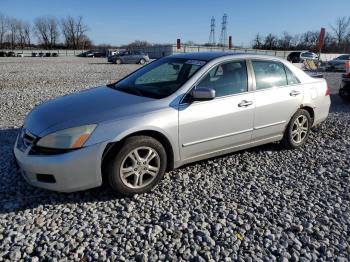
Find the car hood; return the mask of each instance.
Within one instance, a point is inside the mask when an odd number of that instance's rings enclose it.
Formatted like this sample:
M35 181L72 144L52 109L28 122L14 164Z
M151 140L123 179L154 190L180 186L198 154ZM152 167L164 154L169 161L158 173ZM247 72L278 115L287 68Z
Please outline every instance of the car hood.
M42 104L34 108L25 119L24 126L28 131L35 135L42 136L55 131L77 126L89 124L97 124L101 122L124 117L128 115L146 112L152 108L152 102L157 101L155 99L128 94L105 86L101 86L76 93L57 98Z

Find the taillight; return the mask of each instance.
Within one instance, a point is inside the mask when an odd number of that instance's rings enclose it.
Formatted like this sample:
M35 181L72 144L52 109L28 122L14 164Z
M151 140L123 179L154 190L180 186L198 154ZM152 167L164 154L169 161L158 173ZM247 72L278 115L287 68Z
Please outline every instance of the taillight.
M328 85L327 84L327 88L326 91L325 96L329 96L330 94L330 89Z

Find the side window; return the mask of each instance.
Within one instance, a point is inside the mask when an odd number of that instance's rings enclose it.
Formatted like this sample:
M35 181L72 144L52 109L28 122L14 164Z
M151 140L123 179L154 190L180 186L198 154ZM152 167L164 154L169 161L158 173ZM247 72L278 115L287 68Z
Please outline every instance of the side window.
M234 61L232 62L224 63L216 66L207 73L198 84L197 87L202 87L211 88L216 91L216 97L219 97L234 94L240 93L248 91L248 78L246 65L245 61Z
M290 85L299 84L300 82L297 78L291 71L287 66L285 66L285 70L286 72L288 85Z
M283 86L287 85L287 79L286 74L284 69L284 65L278 62L270 61L262 61L254 60L256 61L252 61L253 69L255 74L256 84L256 89L259 90L274 87Z

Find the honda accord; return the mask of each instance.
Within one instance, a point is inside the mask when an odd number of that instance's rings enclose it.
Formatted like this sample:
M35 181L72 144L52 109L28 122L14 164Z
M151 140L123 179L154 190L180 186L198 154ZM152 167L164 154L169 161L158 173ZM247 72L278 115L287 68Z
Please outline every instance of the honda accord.
M22 175L32 185L56 191L69 192L83 190L99 186L106 180L114 190L126 195L130 195L149 191L159 183L165 172L188 163L268 143L280 141L287 147L291 149L302 147L308 138L311 127L318 125L327 118L330 106L329 89L325 80L311 77L287 61L274 57L249 54L234 54L226 52L213 52L209 53L185 53L165 57L146 65L115 83L90 89L55 99L38 106L32 110L26 118L13 148Z

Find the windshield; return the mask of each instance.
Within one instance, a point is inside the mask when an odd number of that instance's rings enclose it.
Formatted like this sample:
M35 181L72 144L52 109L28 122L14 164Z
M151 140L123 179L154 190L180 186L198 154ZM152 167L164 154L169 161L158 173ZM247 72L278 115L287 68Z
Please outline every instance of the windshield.
M307 57L313 57L313 54L309 52L305 52L307 53L303 53L302 56Z
M111 87L121 91L140 96L144 96L158 99L166 97L172 94L176 91L195 73L206 63L205 61L193 60L178 58L173 58L163 58L153 62L143 67L115 84L111 85Z

